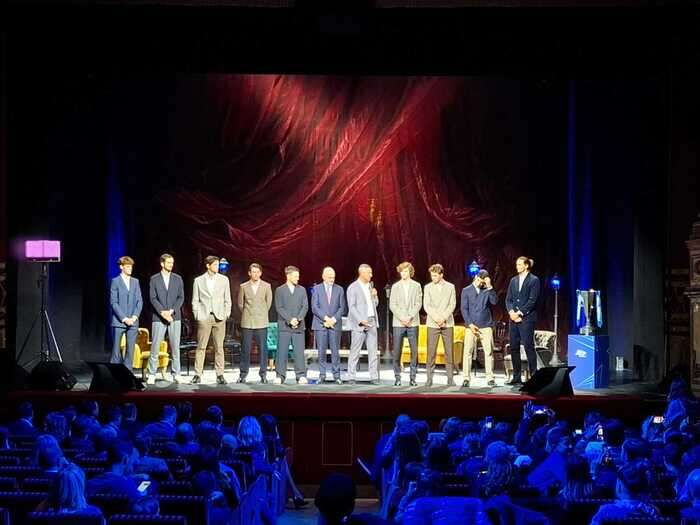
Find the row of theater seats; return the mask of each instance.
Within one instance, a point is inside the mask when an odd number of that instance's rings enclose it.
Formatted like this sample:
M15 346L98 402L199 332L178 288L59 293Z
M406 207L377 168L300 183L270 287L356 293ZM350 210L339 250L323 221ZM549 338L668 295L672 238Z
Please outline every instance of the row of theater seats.
M208 503L204 496L192 495L193 489L189 477L188 457L163 457L168 466L168 471L150 476L158 482L160 516L128 515L130 503L125 495L113 494L98 494L88 497L88 503L102 509L104 518L88 515L33 512L47 498L51 480L42 476L43 470L27 464L33 453L32 442L24 438L15 442L20 448L0 449L0 525L38 525L42 524L63 525L120 524L125 523L203 525L208 523ZM244 493L240 505L233 511L233 523L252 525L260 522L259 501L266 501L270 510L278 516L283 513L286 501L286 489L281 476L261 475L254 479L252 475L252 459L250 453L237 452L234 459L222 461L236 472ZM65 456L82 468L88 479L103 473L107 465L103 457L86 455L80 450L63 449ZM166 441L156 440L150 453L155 456L163 456L166 452Z

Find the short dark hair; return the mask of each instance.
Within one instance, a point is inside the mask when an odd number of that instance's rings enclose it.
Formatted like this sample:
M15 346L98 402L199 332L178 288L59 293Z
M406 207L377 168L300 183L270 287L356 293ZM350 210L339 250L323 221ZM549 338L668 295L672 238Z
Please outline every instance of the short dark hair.
M163 263L168 259L174 259L174 256L168 253L163 253L160 257L160 262Z
M251 263L249 267L249 271L255 268L260 269L258 270L262 271L262 266L258 263Z
M286 275L290 274L294 272L299 272L299 268L295 266L290 265L285 267L285 273Z
M208 266L212 264L212 263L220 260L220 258L216 256L210 255L209 254L204 260L205 265Z
M516 260L516 261L520 261L524 263L527 267L529 269L531 269L534 265L534 260L528 257L524 256L519 256Z

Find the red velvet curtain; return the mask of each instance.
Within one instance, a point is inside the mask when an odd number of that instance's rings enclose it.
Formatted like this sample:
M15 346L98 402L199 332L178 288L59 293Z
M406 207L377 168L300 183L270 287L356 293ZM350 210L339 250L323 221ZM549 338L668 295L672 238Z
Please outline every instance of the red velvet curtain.
M166 204L179 215L194 243L204 251L226 256L234 265L262 262L268 279L280 282L284 265L293 264L301 268L303 283L319 282L322 266L334 265L342 285L355 278L357 265L369 262L373 267L378 287L396 279L395 266L404 259L414 262L418 281L428 281L427 266L438 262L446 266L446 278L461 286L465 280L465 265L476 257L493 271L507 259L507 271L496 282L501 288L513 264L498 237L504 225L493 213L480 209L475 197L460 182L470 175L447 176L453 170L445 144L445 120L455 119L455 99L464 90L464 79L440 77L365 77L266 75L209 75L201 106L177 124L176 148L187 148L188 140L203 144L199 160L179 166L198 182L192 188L168 196Z

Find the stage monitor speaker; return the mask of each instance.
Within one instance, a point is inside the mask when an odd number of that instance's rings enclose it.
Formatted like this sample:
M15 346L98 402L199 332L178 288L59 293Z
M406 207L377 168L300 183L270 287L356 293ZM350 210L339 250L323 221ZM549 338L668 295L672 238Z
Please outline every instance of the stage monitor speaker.
M144 391L145 387L142 380L137 378L125 365L121 364L88 362L93 374L92 380L89 389L92 392L118 393L130 391Z
M547 367L539 369L534 374L522 387L519 391L541 397L553 397L572 396L574 395L569 373L576 367L572 366L566 367Z
M63 363L56 361L44 361L38 363L26 378L26 385L28 389L35 390L64 391L71 390L77 382L77 379L65 369Z

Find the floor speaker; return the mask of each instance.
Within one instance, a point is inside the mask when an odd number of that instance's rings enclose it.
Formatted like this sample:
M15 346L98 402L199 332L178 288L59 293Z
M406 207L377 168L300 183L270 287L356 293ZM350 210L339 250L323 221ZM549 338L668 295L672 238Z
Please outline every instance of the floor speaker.
M121 364L106 363L88 362L93 374L92 380L89 389L92 392L118 393L132 391L144 391L145 387L142 380L137 378L125 365Z
M538 369L532 377L524 384L520 390L522 392L541 397L565 397L574 395L570 375L571 371L575 369L573 365L563 367L547 367Z
M64 368L63 363L56 361L39 362L29 374L26 379L27 388L33 390L66 391L73 389L78 380Z

